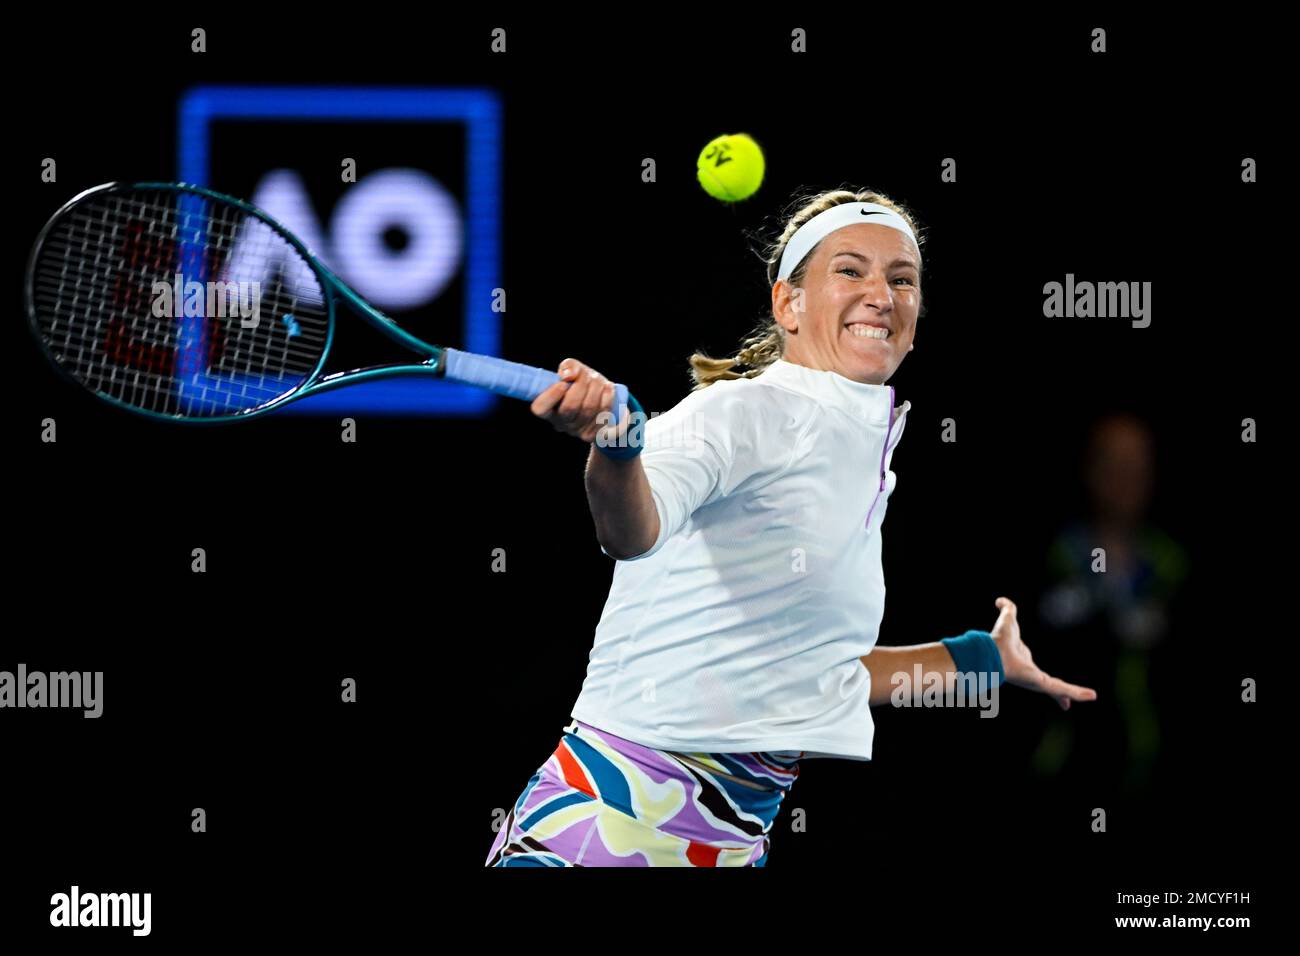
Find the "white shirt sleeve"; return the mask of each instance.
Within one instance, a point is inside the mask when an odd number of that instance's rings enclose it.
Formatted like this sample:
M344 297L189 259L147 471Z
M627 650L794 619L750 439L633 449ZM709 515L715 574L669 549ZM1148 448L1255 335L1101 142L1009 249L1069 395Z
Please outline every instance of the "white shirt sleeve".
M727 380L690 393L672 409L647 421L644 427L644 446L640 457L661 523L656 541L646 552L623 560L639 560L655 554L671 536L682 529L697 509L735 491L743 484L763 474L777 472L792 459L790 446L775 434L760 442L761 395L745 380Z

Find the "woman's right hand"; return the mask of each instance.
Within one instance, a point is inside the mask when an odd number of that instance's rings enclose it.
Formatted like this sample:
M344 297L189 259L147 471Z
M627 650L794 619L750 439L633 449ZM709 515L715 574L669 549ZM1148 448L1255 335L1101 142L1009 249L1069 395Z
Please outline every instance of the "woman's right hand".
M531 404L531 410L536 416L550 422L556 430L569 434L589 443L595 440L597 434L611 422L608 416L601 420L600 416L612 409L614 385L600 373L573 358L565 358L556 369L561 379L537 396Z

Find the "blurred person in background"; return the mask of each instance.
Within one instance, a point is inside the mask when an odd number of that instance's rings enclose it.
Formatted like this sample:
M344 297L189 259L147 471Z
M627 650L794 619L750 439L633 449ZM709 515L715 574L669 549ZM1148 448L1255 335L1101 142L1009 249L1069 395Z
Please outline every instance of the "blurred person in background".
M1061 654L1086 685L1113 689L1084 720L1064 721L1052 715L1034 752L1032 766L1038 774L1072 785L1082 773L1096 781L1114 781L1125 795L1145 793L1152 784L1160 751L1162 728L1153 688L1161 653L1171 638L1171 621L1189 569L1187 554L1175 539L1153 524L1148 514L1155 475L1153 440L1147 425L1133 414L1119 413L1095 421L1087 442L1083 476L1088 506L1086 515L1066 523L1048 548L1046 567L1048 582L1038 610L1045 632L1057 631Z

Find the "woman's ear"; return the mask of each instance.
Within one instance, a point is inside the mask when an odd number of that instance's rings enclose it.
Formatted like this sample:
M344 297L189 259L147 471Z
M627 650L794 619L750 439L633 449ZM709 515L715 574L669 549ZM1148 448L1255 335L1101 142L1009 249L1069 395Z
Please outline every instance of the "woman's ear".
M787 332L797 332L798 327L797 306L802 302L802 290L793 289L789 283L784 280L777 280L772 291L772 307L774 320Z

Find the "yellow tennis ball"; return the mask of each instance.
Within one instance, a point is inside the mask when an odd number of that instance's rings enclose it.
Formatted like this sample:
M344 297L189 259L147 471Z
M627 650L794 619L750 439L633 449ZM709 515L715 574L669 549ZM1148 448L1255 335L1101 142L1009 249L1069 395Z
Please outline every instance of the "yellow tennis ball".
M697 158L697 177L704 190L714 197L728 203L746 199L757 191L762 182L765 169L765 162L762 150L752 137L744 133L720 135L706 145Z

